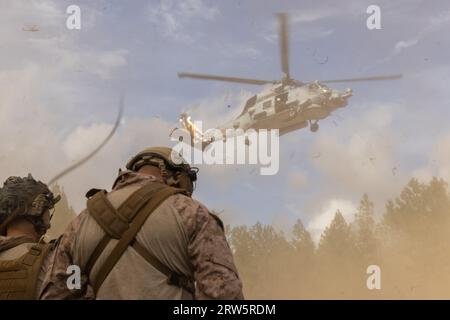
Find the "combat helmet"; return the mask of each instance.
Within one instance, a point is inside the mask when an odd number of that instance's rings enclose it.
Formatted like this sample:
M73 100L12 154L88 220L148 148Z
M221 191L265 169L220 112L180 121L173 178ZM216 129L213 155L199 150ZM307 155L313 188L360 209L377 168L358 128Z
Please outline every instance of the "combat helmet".
M28 177L10 177L5 181L3 186L0 190L0 235L5 235L7 226L14 220L18 218L23 218L31 222L34 225L39 238L51 227L49 221L44 221L42 216L47 210L51 210L61 197L59 195L55 197L46 184L35 180L29 173Z
M191 195L194 189L194 183L197 179L198 168L190 166L179 153L172 149L167 147L150 147L141 151L129 160L126 166L127 170L138 171L143 165L150 165L158 167L160 169L161 175L167 184L173 186L184 189Z

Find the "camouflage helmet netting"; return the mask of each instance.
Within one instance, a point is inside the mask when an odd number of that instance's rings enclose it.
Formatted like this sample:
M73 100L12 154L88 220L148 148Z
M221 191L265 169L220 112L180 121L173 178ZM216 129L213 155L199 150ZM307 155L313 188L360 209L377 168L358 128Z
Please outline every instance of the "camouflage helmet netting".
M46 184L35 180L29 173L28 177L10 177L5 181L3 186L0 190L0 226L7 218L11 219L10 215L14 214L14 219L17 217L21 217L25 218L35 225L36 229L45 232L49 226L43 224L40 218L45 211L53 208L55 203L59 200L59 196L55 198L53 194L49 189Z

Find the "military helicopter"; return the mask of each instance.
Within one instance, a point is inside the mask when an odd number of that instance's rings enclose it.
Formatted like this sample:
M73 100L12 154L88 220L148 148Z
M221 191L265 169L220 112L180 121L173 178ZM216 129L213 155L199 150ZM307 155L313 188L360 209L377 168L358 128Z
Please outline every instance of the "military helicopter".
M178 73L178 78L187 78L222 81L258 85L273 84L268 92L254 96L247 100L242 112L234 119L216 128L226 137L225 130L239 128L244 130L253 129L279 129L279 134L281 135L307 127L314 133L319 129L319 120L326 119L334 110L347 106L348 98L352 96L352 89L341 91L327 87L324 83L335 83L388 80L398 79L402 77L400 74L355 78L316 81L312 82L304 82L291 78L289 64L288 15L284 13L277 14L279 25L279 42L281 57L281 65L284 76L281 80L265 80L192 73ZM195 126L190 116L186 113L182 113L179 120L183 127L190 132L192 138L202 139L204 146L214 141L212 137L208 138Z
M32 32L36 32L40 30L37 25L27 25L22 28L23 31Z

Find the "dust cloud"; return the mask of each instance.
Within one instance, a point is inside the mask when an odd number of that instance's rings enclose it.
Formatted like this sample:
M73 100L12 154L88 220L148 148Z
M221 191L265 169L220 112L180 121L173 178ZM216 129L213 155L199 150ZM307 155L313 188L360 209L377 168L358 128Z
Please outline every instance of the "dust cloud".
M338 211L316 244L300 220L292 228L292 237L287 236L270 225L236 226L227 228L227 236L233 249L237 266L244 285L244 292L247 299L450 299L450 291L448 287L450 280L449 268L450 264L450 195L445 181L435 178L427 183L422 183L414 179L409 182L398 196L386 203L381 219L375 220L375 209L367 194L362 197L353 222L347 224L342 213ZM367 284L373 275L367 272L368 266L379 266L380 289L369 289Z

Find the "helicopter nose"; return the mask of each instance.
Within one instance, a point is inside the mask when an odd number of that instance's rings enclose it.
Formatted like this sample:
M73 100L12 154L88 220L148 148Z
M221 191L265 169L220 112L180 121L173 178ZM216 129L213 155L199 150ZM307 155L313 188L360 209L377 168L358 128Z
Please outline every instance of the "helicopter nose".
M347 89L346 91L332 90L332 94L329 101L330 101L331 106L336 107L343 107L347 105L347 98L349 98L352 94L352 93L351 89Z
M338 97L339 95L338 91L336 90L332 90L332 93L330 98L334 99Z
M349 87L341 97L343 98L347 98L352 96L352 89L350 88Z
M333 92L333 90L326 88L327 89L322 89L323 94L328 97L332 96Z
M340 91L336 90L332 90L332 93L330 98L333 100L337 100L341 99L342 95L343 95Z
M350 88L345 91L343 91L333 90L332 98L336 100L345 100L351 96L352 96L352 88L351 90Z

